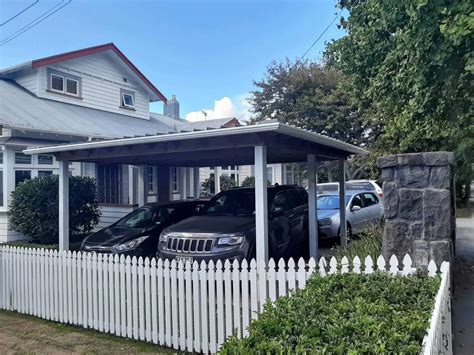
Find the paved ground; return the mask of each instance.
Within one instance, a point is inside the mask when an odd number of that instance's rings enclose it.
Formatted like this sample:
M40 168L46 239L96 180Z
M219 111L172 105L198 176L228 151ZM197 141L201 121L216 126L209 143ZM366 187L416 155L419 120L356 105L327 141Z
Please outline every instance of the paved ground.
M47 321L41 319L12 312L0 311L0 354L73 354L128 354L151 353L160 354L173 353L173 351L161 348L152 344L134 341L76 327L69 326Z
M474 214L469 218L457 218L456 252L456 258L454 266L454 297L452 301L454 345L454 354L474 354Z

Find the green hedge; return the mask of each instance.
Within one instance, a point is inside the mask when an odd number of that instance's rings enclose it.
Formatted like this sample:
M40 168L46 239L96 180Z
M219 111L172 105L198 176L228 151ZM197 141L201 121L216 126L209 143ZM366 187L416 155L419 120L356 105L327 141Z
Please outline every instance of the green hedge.
M44 244L58 243L59 187L59 179L57 175L36 178L20 183L12 193L10 208L11 217L10 221L12 229L32 238L33 242ZM69 178L69 225L71 234L84 234L90 232L99 221L100 215L97 198L95 180L89 177L75 176Z
M419 353L434 304L435 297L440 281L439 277L431 278L419 276L401 277L394 277L384 273L376 273L369 275L346 274L323 277L312 277L304 290L297 290L289 297L280 298L275 302L266 304L263 313L249 325L249 337L240 340L234 337L228 339L221 350L221 354L259 353L263 354L324 353L346 354L389 353Z

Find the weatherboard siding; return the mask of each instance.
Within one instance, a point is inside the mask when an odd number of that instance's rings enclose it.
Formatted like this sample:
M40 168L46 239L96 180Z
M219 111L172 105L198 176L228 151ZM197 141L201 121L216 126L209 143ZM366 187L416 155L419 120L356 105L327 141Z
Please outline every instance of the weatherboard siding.
M24 70L16 73L10 77L14 80L21 86L32 93L36 95L38 94L38 70L36 69L32 69L28 70Z
M39 96L45 98L100 110L112 112L144 119L149 119L149 97L147 92L136 82L131 79L131 75L124 69L122 69L106 52L92 55L66 61L45 67L39 69ZM81 78L81 98L48 91L48 69L50 69ZM121 90L132 91L135 97L135 110L126 109L120 107L121 95ZM127 82L123 81L126 77Z

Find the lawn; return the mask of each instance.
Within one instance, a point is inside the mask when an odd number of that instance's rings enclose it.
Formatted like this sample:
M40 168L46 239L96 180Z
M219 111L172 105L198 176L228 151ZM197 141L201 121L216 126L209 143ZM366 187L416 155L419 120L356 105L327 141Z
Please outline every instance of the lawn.
M2 353L19 353L23 354L30 353L73 353L88 354L95 353L100 354L104 353L115 354L119 353L124 354L146 353L165 354L177 353L174 350L163 348L149 343L131 340L77 327L52 322L14 312L0 311L0 347Z

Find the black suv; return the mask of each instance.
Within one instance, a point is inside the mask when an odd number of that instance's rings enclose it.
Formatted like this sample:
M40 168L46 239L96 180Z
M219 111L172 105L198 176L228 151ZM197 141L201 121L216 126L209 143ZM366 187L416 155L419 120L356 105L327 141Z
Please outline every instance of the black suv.
M197 216L193 216L167 228L160 235L157 252L157 257L188 261L215 260L255 258L255 193L254 188L237 188L221 192L213 197ZM308 197L306 191L299 186L278 186L268 187L269 245L269 255L274 258L302 256L307 250L308 235L307 220L307 205Z

